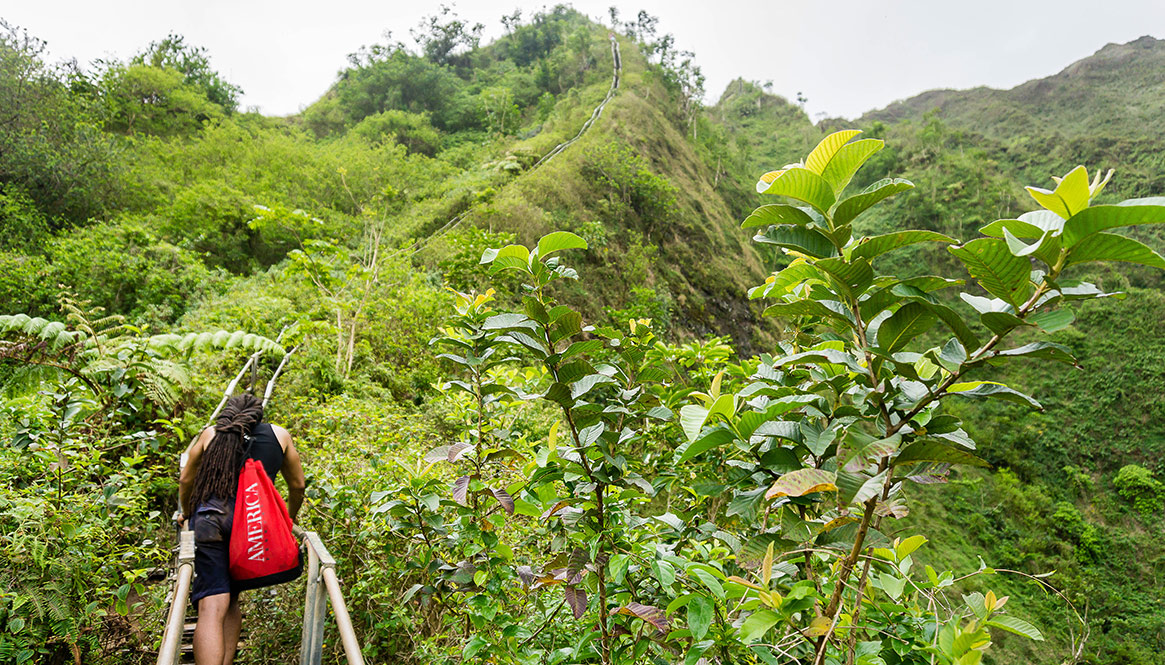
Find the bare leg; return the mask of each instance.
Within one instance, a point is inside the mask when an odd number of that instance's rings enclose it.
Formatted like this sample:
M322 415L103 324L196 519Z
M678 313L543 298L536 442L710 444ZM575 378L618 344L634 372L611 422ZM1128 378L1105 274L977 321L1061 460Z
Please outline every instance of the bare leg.
M222 665L224 656L224 636L223 632L225 615L230 604L230 594L224 593L203 597L198 604L198 618L193 639L195 661L196 665Z
M237 651L241 627L241 614L239 606L239 595L231 593L230 602L224 617L223 630L223 643L224 651L222 665L232 665Z

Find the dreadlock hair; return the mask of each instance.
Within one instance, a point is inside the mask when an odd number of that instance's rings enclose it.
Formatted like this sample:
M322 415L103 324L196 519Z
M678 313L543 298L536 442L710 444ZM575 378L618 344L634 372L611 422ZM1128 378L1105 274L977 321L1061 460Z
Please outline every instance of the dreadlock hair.
M244 393L230 398L216 420L214 436L205 450L195 478L191 502L195 506L212 497L225 501L233 501L236 493L238 478L247 446L245 442L257 424L262 421L263 409L261 401L250 394Z

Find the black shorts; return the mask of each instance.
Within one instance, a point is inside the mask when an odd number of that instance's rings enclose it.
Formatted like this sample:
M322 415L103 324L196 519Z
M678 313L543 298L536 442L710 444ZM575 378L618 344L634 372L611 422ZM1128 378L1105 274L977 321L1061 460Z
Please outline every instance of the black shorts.
M239 590L229 575L229 547L231 530L233 519L233 505L222 502L216 499L211 499L196 508L191 519L191 525L195 538L194 578L192 588L191 601L196 607L199 600L205 597L224 593L237 594Z

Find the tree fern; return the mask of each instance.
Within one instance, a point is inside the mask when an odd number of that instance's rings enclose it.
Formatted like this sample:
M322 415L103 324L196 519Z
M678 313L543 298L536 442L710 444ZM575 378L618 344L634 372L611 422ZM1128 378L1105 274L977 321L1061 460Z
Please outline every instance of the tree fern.
M40 317L31 317L26 314L15 315L0 315L0 336L7 337L13 336L38 339L48 344L51 350L56 351L76 343L82 339L82 332L70 329L66 323L48 320Z
M213 332L189 333L184 335L178 334L170 334L156 335L149 338L148 345L155 350L173 350L188 353L209 348L227 349L238 348L254 352L258 351L273 353L280 357L287 352L282 346L269 338L259 335L242 331L229 332L224 330Z

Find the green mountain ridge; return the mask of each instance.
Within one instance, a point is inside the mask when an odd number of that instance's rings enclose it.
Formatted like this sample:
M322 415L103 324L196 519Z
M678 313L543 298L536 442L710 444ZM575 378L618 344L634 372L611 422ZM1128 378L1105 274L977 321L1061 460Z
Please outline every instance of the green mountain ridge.
M857 123L919 121L935 108L940 117L954 126L1005 140L1019 134L1046 134L1058 132L1067 137L1101 134L1117 136L1159 136L1165 127L1165 41L1147 35L1125 44L1108 44L1092 55L1073 63L1054 75L1030 81L1007 90L980 87L967 90L942 89L929 91L866 113L858 119Z

